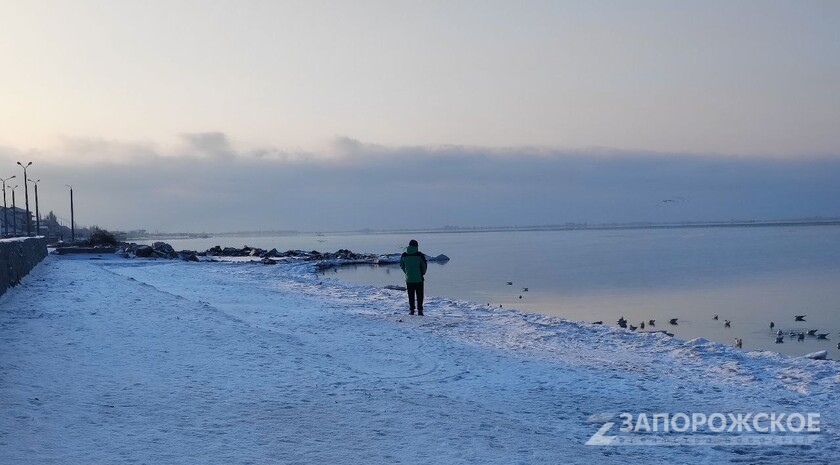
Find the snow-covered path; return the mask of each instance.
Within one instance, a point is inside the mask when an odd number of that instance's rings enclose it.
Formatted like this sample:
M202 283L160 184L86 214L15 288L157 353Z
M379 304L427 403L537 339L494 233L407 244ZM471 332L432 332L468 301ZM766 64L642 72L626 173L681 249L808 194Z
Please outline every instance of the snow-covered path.
M266 266L236 263L202 263L51 256L18 286L0 298L0 463L226 463L741 463L834 463L840 456L837 397L840 380L835 363L748 354L701 341L685 343L657 335L644 335L432 298L425 318L403 316L403 294L317 278L299 265ZM625 447L584 445L603 423L589 421L592 415L622 412L820 412L822 429L814 446L669 446Z

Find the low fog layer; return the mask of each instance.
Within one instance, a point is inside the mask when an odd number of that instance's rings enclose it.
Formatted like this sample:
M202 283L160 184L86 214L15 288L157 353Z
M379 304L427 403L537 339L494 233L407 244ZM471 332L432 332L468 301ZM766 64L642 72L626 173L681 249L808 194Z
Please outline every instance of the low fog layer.
M590 222L757 220L840 216L840 157L740 157L694 154L638 153L600 149L568 151L540 148L487 149L479 147L386 147L338 137L329 153L296 153L273 149L237 149L222 132L181 134L181 146L165 149L149 144L91 140L69 140L60 148L31 153L0 146L0 176L23 175L14 162L34 160L29 177L43 180L39 186L42 215L53 209L61 218L69 218L69 184L74 186L77 223L119 229L207 232L258 230L336 231L366 228L387 229L456 226L516 226ZM17 189L17 205L24 207L23 185ZM30 183L30 208L34 210L33 188Z

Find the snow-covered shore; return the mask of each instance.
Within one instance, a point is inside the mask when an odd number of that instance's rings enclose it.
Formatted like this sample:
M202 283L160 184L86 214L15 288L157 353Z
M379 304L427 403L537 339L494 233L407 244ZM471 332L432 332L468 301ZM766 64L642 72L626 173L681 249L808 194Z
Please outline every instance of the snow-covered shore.
M312 264L290 262L267 266L236 262L195 263L179 261L51 256L0 301L0 463L723 463L834 462L840 455L840 364L764 353L749 353L701 340L679 341L660 334L644 334L438 298L427 299L427 317L407 317L403 293L324 279L312 273ZM616 447L585 445L607 420L623 413L820 413L820 430L811 446L745 446L741 445Z

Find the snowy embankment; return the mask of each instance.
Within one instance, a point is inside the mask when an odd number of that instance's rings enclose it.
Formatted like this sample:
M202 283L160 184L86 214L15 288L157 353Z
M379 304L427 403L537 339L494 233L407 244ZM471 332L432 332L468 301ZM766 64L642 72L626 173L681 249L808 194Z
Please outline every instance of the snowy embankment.
M427 299L427 317L407 317L403 293L318 278L311 265L284 261L275 266L228 262L200 263L112 258L50 257L0 300L0 463L578 463L831 463L840 455L838 363L745 352L707 341L679 341L660 334L644 334L437 298ZM607 419L622 413L820 412L820 430L812 446L745 446L735 445L622 447L585 445Z

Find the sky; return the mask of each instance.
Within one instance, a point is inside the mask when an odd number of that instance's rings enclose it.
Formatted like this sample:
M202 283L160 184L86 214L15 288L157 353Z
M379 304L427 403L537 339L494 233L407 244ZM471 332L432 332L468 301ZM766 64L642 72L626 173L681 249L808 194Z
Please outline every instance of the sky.
M29 177L38 180L42 209L69 218L68 184L74 186L77 223L116 229L189 231L398 229L455 226L515 226L577 222L692 221L840 216L840 15L840 3L832 1L356 1L30 1L0 0L0 178L24 175L16 161L33 162Z

